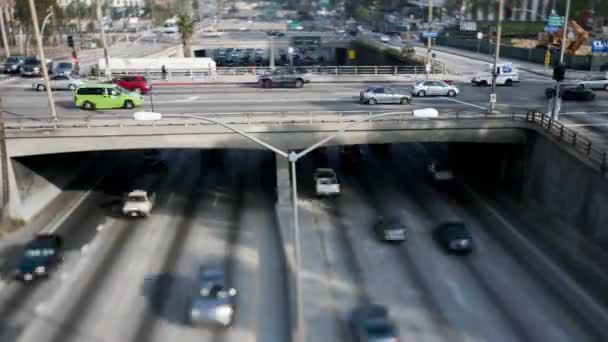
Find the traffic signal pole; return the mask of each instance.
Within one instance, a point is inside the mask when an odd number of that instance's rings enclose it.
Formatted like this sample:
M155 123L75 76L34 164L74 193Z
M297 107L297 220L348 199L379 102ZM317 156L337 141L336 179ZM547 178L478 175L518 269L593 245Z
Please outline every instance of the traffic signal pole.
M498 74L497 69L499 61L501 38L502 26L504 10L504 0L499 0L499 8L497 20L496 45L492 75L492 81L490 98L489 111L490 114L494 113L495 109L496 101L496 82Z
M430 72L431 74L432 72L432 38L430 35L427 39L427 49L426 64L425 68L426 72L426 79L428 80ZM432 32L433 7L433 4L432 0L428 0L428 33Z
M561 42L559 64L561 65L563 64L568 27L569 14L570 10L571 0L567 0L565 17L564 21L563 30L563 34ZM560 80L556 80L555 91L555 95L553 101L553 106L551 116L552 120L559 120L559 114L561 102L560 87Z

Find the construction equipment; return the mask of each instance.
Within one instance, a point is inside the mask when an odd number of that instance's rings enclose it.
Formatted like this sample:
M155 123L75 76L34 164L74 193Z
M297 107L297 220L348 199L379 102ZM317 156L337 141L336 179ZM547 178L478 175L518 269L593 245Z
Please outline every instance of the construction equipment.
M585 31L576 21L572 20L569 22L569 26L576 37L568 43L565 50L567 54L575 54L586 42L589 36L589 32ZM553 45L560 47L562 42L563 32L563 27L556 32L553 38Z

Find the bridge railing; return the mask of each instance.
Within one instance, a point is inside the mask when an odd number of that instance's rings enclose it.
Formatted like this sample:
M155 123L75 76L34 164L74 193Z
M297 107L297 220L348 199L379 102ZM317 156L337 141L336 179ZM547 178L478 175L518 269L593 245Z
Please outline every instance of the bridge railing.
M249 125L270 124L277 125L300 124L308 124L313 125L337 123L347 123L367 118L375 122L432 121L449 121L456 120L479 121L483 122L500 120L525 122L536 125L556 141L566 146L599 170L602 176L606 176L608 167L608 154L606 150L576 131L542 113L531 111L524 114L513 113L509 114L489 114L459 111L443 113L437 117L431 118L415 117L411 111L395 112L395 115L378 118L371 117L381 112L357 111L310 111L308 112L258 112L212 113L190 114L186 117L182 114L165 114L162 121L135 121L131 115L110 115L106 114L72 115L63 117L56 121L49 117L31 117L7 118L5 124L7 132L14 131L30 131L66 128L135 127L177 126L175 127L217 125L213 123L202 121L191 116L198 116L212 118L227 124L238 125Z
M141 75L145 76L150 80L160 80L164 78L166 80L187 78L192 79L203 79L227 76L255 76L265 74L272 70L266 66L248 66L244 67L223 67L209 68L187 69L173 69L167 70L167 74L163 75L162 70L152 69L112 69L112 77L116 77L126 75ZM412 66L393 66L299 66L294 68L300 72L310 75L333 76L365 76L380 75L391 76L414 75L422 75L426 72L424 66L410 65ZM433 68L434 74L442 74L443 70L440 68ZM288 69L287 67L276 67L275 70L283 70ZM101 76L105 76L104 70L100 70Z

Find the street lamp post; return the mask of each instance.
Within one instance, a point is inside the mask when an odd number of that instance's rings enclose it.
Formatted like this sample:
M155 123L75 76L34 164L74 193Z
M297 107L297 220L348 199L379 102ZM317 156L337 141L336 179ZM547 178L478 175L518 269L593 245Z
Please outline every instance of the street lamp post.
M499 61L499 57L501 40L502 24L503 20L504 4L504 0L499 0L499 5L497 21L496 44L494 60L492 74L492 85L490 97L489 114L494 113L496 102L496 80L498 75L497 68Z
M429 34L429 37L427 39L427 49L426 64L425 68L426 72L426 77L428 80L429 76L429 75L432 71L432 38ZM433 7L433 0L428 0L428 33L432 32Z
M54 101L49 79L47 64L46 58L44 52L42 39L39 28L38 23L38 19L36 9L34 4L34 0L29 0L29 4L33 26L39 52L41 64L42 72L45 84L45 88L47 95L52 118L57 121L57 116Z
M571 0L567 0L566 9L563 28L563 34L561 42L560 53L559 64L562 64L564 59L566 41L567 37L568 25L569 15L571 3ZM555 94L553 104L552 112L551 114L552 120L558 120L559 116L559 113L561 105L560 86L560 81L556 81L555 90Z
M53 16L52 8L53 7L49 8L49 12L44 19L41 26L41 34L43 38L44 36L45 29L49 19Z
M218 120L202 116L192 115L168 115L164 117L185 118L189 118L217 124L242 136L263 147L268 149L285 158L290 162L290 176L292 195L293 225L294 233L294 266L296 294L297 334L297 342L306 342L306 334L302 310L301 277L300 267L301 263L301 259L299 216L297 191L296 162L307 154L352 128L353 126L379 118L390 116L401 116L405 114L428 113L432 111L436 116L437 112L435 109L421 109L408 112L392 112L376 114L359 119L347 124L329 136L308 147L299 153L293 152L287 153L229 124L224 123ZM137 112L132 115L135 120L146 121L157 121L163 118L162 114L158 113Z
M105 64L105 74L106 78L111 79L111 71L107 46L106 42L105 31L105 23L103 19L102 10L102 5L100 0L96 0L96 13L99 26L100 24L101 34L101 42L104 53Z

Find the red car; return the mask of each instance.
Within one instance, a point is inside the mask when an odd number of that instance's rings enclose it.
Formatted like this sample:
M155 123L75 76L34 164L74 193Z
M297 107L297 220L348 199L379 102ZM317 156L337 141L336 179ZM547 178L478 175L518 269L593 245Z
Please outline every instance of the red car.
M130 91L138 91L142 94L146 93L151 89L147 80L144 76L121 76L120 78L114 79L112 83L124 88Z

